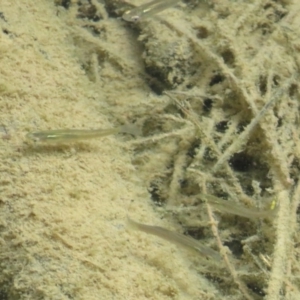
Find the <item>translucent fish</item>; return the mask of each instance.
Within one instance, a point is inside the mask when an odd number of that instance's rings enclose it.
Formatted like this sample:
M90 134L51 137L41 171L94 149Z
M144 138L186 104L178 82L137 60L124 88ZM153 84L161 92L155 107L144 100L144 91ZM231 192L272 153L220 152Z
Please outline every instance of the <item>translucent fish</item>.
M158 13L176 4L182 0L155 0L150 2L149 2L139 6L131 10L125 12L122 17L125 21L132 22L137 22L153 16Z
M27 139L35 142L46 143L63 143L74 142L89 139L97 138L113 134L122 133L126 133L134 135L141 135L141 130L135 125L131 124L127 124L116 128L108 129L83 130L79 129L67 129L51 130L35 132L28 133L26 136Z
M198 241L192 238L179 233L174 232L161 227L156 226L152 226L140 223L134 221L128 217L128 224L131 228L139 230L144 232L150 234L157 236L170 242L177 245L193 251L206 257L214 259L216 261L221 261L221 258L218 252L208 247L203 245Z
M269 210L259 210L255 208L249 208L243 205L235 203L231 201L226 201L212 195L206 194L200 194L200 197L202 197L211 205L218 210L222 212L229 213L240 216L252 219L257 218L273 218L276 214L277 212L276 201L272 201L271 205Z

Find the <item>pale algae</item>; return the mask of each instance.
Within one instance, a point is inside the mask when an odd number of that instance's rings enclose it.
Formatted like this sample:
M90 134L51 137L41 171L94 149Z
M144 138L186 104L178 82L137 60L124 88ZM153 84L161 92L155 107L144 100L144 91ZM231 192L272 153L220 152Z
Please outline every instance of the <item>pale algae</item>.
M299 299L300 290L298 253L299 235L299 163L300 159L299 126L299 16L300 2L295 0L212 1L155 1L150 8L142 0L24 1L3 0L1 4L0 132L1 280L0 294L3 299L181 299ZM78 143L31 145L26 142L26 133L67 129L118 128L124 124L134 124L142 129L142 136L112 135ZM185 240L187 249L203 245L206 254L213 253L215 259L181 249ZM121 17L128 11L142 13L137 22L127 22ZM127 215L138 222L137 231L127 230ZM275 210L266 211L270 203L277 206ZM203 195L210 195L210 200L203 199Z

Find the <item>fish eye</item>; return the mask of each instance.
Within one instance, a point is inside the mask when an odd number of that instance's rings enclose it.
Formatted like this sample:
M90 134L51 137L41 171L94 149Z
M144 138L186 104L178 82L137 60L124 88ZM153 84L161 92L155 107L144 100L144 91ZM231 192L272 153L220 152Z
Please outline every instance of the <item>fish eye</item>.
M141 18L137 15L131 17L132 22L136 22Z
M42 139L41 138L37 133L28 133L26 136L26 138L34 142L38 142Z

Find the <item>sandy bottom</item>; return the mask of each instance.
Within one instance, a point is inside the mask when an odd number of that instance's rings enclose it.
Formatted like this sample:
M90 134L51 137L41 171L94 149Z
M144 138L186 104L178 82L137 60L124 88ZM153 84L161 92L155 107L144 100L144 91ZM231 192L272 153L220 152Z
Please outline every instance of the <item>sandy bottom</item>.
M269 192L268 198L290 197L292 205L282 203L274 235L272 225L262 226L247 220L240 223L231 216L220 229L221 240L230 239L230 229L240 241L247 238L236 229L249 225L253 230L249 236L259 231L268 236L259 267L251 255L259 257L259 252L244 254L247 264L235 260L234 267L225 263L206 265L206 258L196 259L184 250L142 232L132 231L126 227L127 215L137 221L183 232L177 221L186 228L201 228L207 244L218 251L218 233L208 227L214 222L211 215L169 213L153 204L168 204L168 208L195 205L189 197L197 194L199 187L208 186L201 181L203 170L190 169L209 156L208 151L197 151L205 142L214 152L215 137L208 137L216 124L232 116L236 127L256 116L271 92L268 86L284 85L284 79L299 76L294 62L285 60L273 51L272 42L276 41L279 49L291 47L291 52L299 51L293 35L289 44L282 42L289 29L280 34L268 35L268 51L275 56L269 59L258 51L265 38L254 27L236 42L231 37L246 24L257 24L267 32L286 15L291 17L281 26L297 28L292 15L300 7L290 1L255 1L250 5L236 1L213 1L207 4L193 1L188 5L182 4L163 13L162 17L134 27L118 18L128 6L122 1L107 1L106 6L99 1L12 1L4 0L1 4L0 60L0 225L1 299L160 299L263 299L299 299L299 280L292 276L299 268L294 247L278 250L277 243L292 245L292 233L297 230L296 216L298 201L291 193L297 189L295 181L299 168L286 162L298 156L298 134L294 130L295 144L288 145L294 152L269 146L278 143L263 132L274 132L262 125L250 142L261 145L250 149L247 155L266 152L262 171L249 180L253 197ZM143 137L120 134L62 145L54 144L31 143L26 138L27 132L65 128L72 129L112 128L132 122L143 129ZM200 97L201 108L193 99L185 108L179 97L177 104L161 93L165 90L185 91L187 89ZM210 53L208 43L202 50L195 40L206 39L213 30L213 20L220 20L218 28L226 28L210 42L219 49ZM243 186L226 189L231 196L244 194L244 203L249 204L246 183L234 173L229 173ZM265 123L271 125L275 117L295 125L298 117L285 114L277 107ZM249 138L245 138L222 161L248 147ZM201 126L196 126L193 117L184 119L186 111L201 115ZM222 144L228 146L239 131L232 130ZM267 23L254 22L251 18L262 11ZM291 92L293 83L288 82L290 101L299 97L298 91ZM212 105L216 110L209 122L208 109ZM272 59L276 62L271 75L267 72ZM259 86L262 96L254 93L251 86ZM228 86L221 86L223 78L230 78ZM198 181L191 175L185 175L188 168L192 175L197 171ZM246 85L238 91L238 79ZM234 59L240 55L248 64ZM240 6L236 11L230 11L231 5ZM245 118L237 112L248 110ZM185 24L190 24L195 32L189 31ZM286 156L275 161L278 153ZM250 59L256 68L251 72ZM199 134L202 126L208 132ZM292 224L286 225L290 214ZM220 185L224 191L226 186L219 180ZM288 274L283 279L277 274ZM262 62L254 60L260 55ZM206 160L212 162L216 155ZM289 237L284 240L289 227ZM253 102L245 101L252 96ZM215 177L204 177L209 181ZM215 13L209 5L215 6ZM284 252L288 257L280 256Z

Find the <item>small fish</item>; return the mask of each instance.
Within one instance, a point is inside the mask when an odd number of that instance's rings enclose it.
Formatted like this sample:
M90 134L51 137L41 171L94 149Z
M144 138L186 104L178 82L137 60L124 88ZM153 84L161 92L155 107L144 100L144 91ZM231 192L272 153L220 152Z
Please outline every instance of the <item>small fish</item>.
M272 201L271 206L269 210L259 210L255 208L249 208L243 205L235 203L231 201L226 201L212 195L206 194L200 194L200 197L202 197L210 204L215 208L220 211L222 212L229 213L251 219L260 218L273 218L276 214L277 212L276 201Z
M131 134L136 136L141 134L141 130L135 125L131 124L127 124L116 128L108 129L83 130L79 129L67 129L53 130L34 132L28 133L26 136L27 139L35 142L46 143L63 143L74 142L89 139L101 137L108 135L120 133L126 133Z
M157 236L179 246L184 247L189 250L195 251L199 254L206 256L204 257L212 258L217 261L221 261L221 258L218 252L208 247L203 245L198 241L192 238L179 233L173 232L161 227L156 226L152 226L140 223L134 221L128 217L128 224L131 228L139 230L144 232L150 234Z
M125 12L122 17L125 21L132 22L137 22L153 16L158 13L174 5L181 0L155 0L141 5L131 10Z

